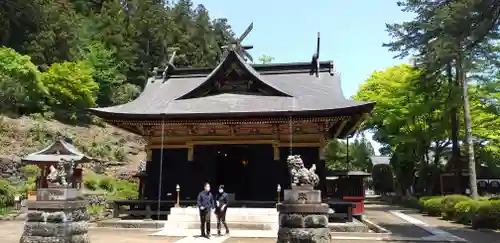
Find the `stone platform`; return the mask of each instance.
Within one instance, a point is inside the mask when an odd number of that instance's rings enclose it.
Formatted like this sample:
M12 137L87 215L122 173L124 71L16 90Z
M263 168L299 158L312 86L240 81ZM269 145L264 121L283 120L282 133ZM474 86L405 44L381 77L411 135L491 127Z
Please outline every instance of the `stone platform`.
M229 207L227 210L226 221L230 230L260 230L276 232L278 228L278 211L274 208L233 208ZM195 229L199 230L200 222L199 212L197 208L191 207L186 208L172 208L164 227L164 234L168 234L168 232L172 232L172 234L176 234L176 231ZM215 214L212 214L211 221L211 227L213 232L216 232L216 226L217 220Z

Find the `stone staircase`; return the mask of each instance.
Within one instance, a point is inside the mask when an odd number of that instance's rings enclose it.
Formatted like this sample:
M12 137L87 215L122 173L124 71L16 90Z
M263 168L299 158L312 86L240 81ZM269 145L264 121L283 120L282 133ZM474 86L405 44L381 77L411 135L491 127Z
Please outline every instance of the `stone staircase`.
M236 230L253 230L277 232L278 228L278 211L274 208L233 208L229 207L226 216L226 221L231 231ZM169 216L164 228L164 233L173 232L181 230L192 230L200 228L200 221L198 209L190 207L192 208L172 208ZM215 233L217 220L215 214L212 214L211 223L212 232Z

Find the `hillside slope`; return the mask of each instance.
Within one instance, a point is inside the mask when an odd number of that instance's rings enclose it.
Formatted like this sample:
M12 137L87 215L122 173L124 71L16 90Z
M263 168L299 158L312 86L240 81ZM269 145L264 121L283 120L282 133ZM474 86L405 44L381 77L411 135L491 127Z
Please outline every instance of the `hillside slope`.
M49 120L36 117L23 117L14 119L0 115L0 178L13 179L19 178L20 158L25 155L42 149L49 145L58 133L72 140L75 146L82 152L91 157L101 160L101 168L105 168L107 173L116 174L122 174L136 169L141 160L145 159L146 155L144 151L144 146L145 142L141 137L117 128L106 125L100 126L93 125L87 127L67 125L54 120Z

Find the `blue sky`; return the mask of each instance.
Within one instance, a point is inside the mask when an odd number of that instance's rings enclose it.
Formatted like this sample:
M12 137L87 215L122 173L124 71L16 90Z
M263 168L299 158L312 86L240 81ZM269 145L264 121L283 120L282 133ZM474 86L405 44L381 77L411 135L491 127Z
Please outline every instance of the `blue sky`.
M390 66L409 62L405 60L393 59L394 54L382 47L382 43L387 42L391 39L385 31L385 24L405 21L413 18L410 14L401 12L395 0L366 0L362 1L316 0L303 1L281 0L226 1L220 0L194 0L195 4L203 4L208 10L212 18L222 17L227 18L236 34L240 35L250 23L254 23L254 29L242 43L255 46L251 52L254 59L264 54L274 57L274 62L287 62L310 61L312 55L315 51L317 31L321 33L321 41L320 60L333 60L336 66L336 70L341 76L343 92L348 97L356 93L359 87L369 76L373 72Z

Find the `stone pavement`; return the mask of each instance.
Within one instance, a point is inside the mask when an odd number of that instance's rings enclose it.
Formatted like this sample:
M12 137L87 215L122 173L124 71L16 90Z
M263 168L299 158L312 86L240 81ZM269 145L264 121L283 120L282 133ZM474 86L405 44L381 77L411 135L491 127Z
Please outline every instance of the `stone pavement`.
M420 221L424 223L431 228L446 232L450 234L463 239L471 243L500 243L500 232L488 231L484 231L474 230L467 226L440 219L439 218L426 216L421 214L416 210L404 208L397 206L389 205L381 203L382 204L375 204L374 208L375 207L383 208L383 210L392 211L399 211L404 214L416 220ZM370 212L373 210L369 209L368 211Z
M423 239L429 238L431 234L429 231L438 230L447 232L464 239L471 243L500 243L500 233L492 232L482 232L469 229L465 226L445 221L430 217L423 216L414 211L395 206L379 204L367 204L366 215L372 222L379 224L392 232L392 238L387 236L373 237L366 237L368 234L351 234L352 238L346 237L335 237L339 234L331 234L334 238L331 242L350 243L358 243L381 242L386 238L396 243L416 243L424 242ZM276 242L276 238L252 238L250 234L246 238L236 237L215 237L210 240L193 237L160 237L148 236L159 230L135 229L93 228L88 232L92 243L161 243L172 243L176 242L183 243L197 242L202 243L272 243ZM0 243L18 243L23 229L24 221L0 221ZM402 212L406 215L411 217L409 222L404 220L397 212ZM422 229L427 226L427 230ZM419 226L415 224L424 224Z

